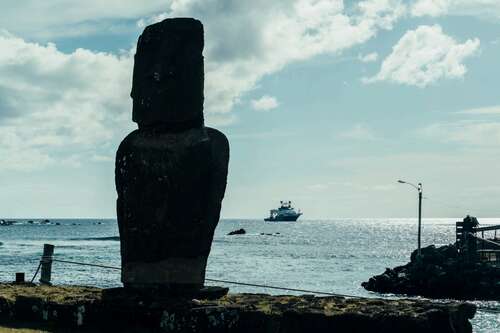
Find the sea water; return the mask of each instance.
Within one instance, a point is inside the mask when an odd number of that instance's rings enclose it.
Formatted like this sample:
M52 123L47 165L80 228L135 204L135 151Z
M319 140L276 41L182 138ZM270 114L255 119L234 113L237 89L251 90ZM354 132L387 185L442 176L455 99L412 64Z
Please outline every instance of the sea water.
M399 297L368 292L361 287L361 283L391 267L407 263L411 252L417 245L417 224L415 219L356 219L304 220L294 223L266 223L261 220L247 220L227 219L220 222L216 230L207 269L207 278L240 282L345 294L368 297ZM120 267L120 257L117 225L116 220L104 219L58 219L44 225L37 219L32 221L16 219L17 223L11 226L0 226L0 282L13 281L16 272L25 272L28 280L33 276L38 265L44 243L55 244L55 255L58 259ZM55 284L75 284L105 287L121 286L119 270L84 266L54 262L52 278ZM423 219L422 246L450 244L455 241L455 219ZM479 310L473 321L474 332L500 332L500 302L477 302ZM234 285L227 285L234 292L251 292L281 294L301 294L296 292ZM229 232L243 227L248 232L243 235L227 236ZM480 224L500 224L500 219L482 219Z

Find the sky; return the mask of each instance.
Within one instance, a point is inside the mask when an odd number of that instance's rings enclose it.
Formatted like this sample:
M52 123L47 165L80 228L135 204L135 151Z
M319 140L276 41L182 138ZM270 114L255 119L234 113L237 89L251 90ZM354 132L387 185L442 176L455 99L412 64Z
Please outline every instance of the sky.
M169 17L195 17L203 22L205 29L205 125L217 128L228 136L231 149L228 182L222 213L224 218L263 218L283 200L290 200L304 212L304 219L400 217L415 217L417 210L417 191L410 186L396 183L398 179L424 184L423 217L500 217L500 5L500 0L376 0L354 1L326 0L106 0L21 0L0 2L0 217L115 217L114 158L119 142L137 126L131 121L130 89L135 45L144 27Z

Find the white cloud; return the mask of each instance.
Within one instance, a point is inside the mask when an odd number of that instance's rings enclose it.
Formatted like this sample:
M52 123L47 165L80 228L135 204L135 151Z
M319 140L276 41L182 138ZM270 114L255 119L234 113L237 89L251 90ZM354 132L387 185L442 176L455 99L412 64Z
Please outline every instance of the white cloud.
M167 14L159 14L154 18L146 19L145 22L152 22L168 16L191 16L199 18L205 26L206 92L205 109L210 113L226 113L232 110L235 104L239 103L242 95L253 89L262 77L278 72L284 67L292 63L306 60L318 55L327 54L335 55L347 49L365 42L374 36L381 29L390 29L395 21L403 15L405 6L398 0L372 0L362 1L354 5L349 16L342 0L283 0L271 2L264 0L234 2L229 7L220 0L208 0L202 1L192 0L174 2Z
M398 18L409 13L415 16L464 15L471 15L482 18L487 17L500 18L500 2L495 0L369 0L352 2L336 0L317 0L313 1L293 0L276 0L271 2L259 0L249 1L235 1L229 5L227 1L213 0L149 0L145 1L129 0L89 0L85 1L63 0L40 1L36 0L22 0L12 1L7 5L3 5L0 12L1 27L31 40L36 39L50 40L55 37L132 32L137 26L142 27L150 21L147 17L162 15L173 15L179 13L207 13L207 8L212 6L211 13L221 12L221 18L226 13L233 14L242 7L247 7L249 15L271 9L271 13L278 7L287 10L296 3L301 11L310 16L312 20L323 15L322 8L326 8L326 14L330 4L337 6L351 6L358 15L351 17L358 22L364 21L368 25L374 25L378 28L390 28ZM223 18L227 22L232 22L231 18Z
M278 107L280 105L279 104L276 98L271 96L265 95L261 97L262 98L252 100L251 103L253 109L257 111L269 111Z
M353 182L343 180L345 181L331 181L322 183L318 183L307 186L307 190L314 192L324 192L328 191L329 193L336 192L344 192L345 190L359 192L380 192L393 191L397 186L393 182L389 183L384 183L380 184L375 182L372 180L366 183Z
M373 52L365 55L359 54L358 57L359 60L364 63L374 62L377 61L378 57L378 53L377 52Z
M93 154L91 158L92 161L97 162L110 162L114 161L114 156L110 154L111 155L107 155Z
M58 154L63 155L60 160L68 165L77 165L72 150L82 151L105 145L119 132L128 127L130 108L129 92L131 79L131 57L127 55L119 56L79 49L70 54L61 53L53 44L41 45L28 42L4 32L0 34L0 111L0 139L1 143L0 156L7 156L0 165L0 169L25 169L24 164L27 169L47 166L55 161Z
M418 17L421 16L430 16L434 17L442 15L447 13L450 6L452 2L451 0L417 0L413 5L411 9L411 14Z
M5 29L31 40L35 39L50 40L55 37L68 37L82 35L90 35L106 33L119 33L125 31L131 31L134 25L125 25L118 20L133 20L137 18L150 15L156 12L163 11L179 0L150 0L146 1L128 0L88 0L84 1L64 0L41 1L35 0L22 0L20 1L9 1L9 4L1 4L0 15L1 29Z
M492 19L496 20L500 18L500 1L496 0L449 0L448 6L447 10L442 13L449 15L468 16L473 16L477 17L481 19ZM435 2L445 2L442 0L435 0Z
M155 15L152 16L148 18L142 18L136 22L137 27L141 28L142 29L146 27L148 25L163 21L169 17L169 14L165 12Z
M354 127L346 131L339 133L338 136L342 138L350 139L367 141L371 141L376 139L376 137L371 129L367 128L365 125L361 124L356 124Z
M475 108L464 110L458 112L456 112L460 114L479 115L500 115L500 105L494 105L496 106L491 106Z
M413 16L430 16L434 17L447 15L464 16L474 16L483 19L496 19L500 18L500 1L496 0L416 0L411 6L410 11Z
M439 25L430 26L422 25L415 30L407 31L393 48L391 53L383 62L379 73L373 77L362 79L366 83L371 83L381 81L387 81L404 84L417 86L422 88L441 79L451 79L462 78L465 74L467 69L463 62L467 58L477 53L481 42L477 39L470 39L461 44L451 37L443 33L442 29Z
M420 130L421 134L431 139L447 143L456 143L467 146L500 147L500 122L491 122L472 120L463 120L459 121L446 123L438 123L430 125Z
M0 148L2 156L17 155L1 164L0 168L19 169L22 164L33 166L46 166L74 155L91 160L97 150L119 141L133 125L131 121L130 92L133 57L129 54L110 54L78 49L70 53L62 53L54 44L29 42L56 36L100 33L89 28L111 27L125 20L131 20L125 30L138 32L136 28L167 17L180 16L198 17L205 24L205 79L205 105L207 125L225 125L236 121L236 115L230 112L245 93L252 90L263 77L277 72L291 63L303 61L322 54L336 55L349 48L364 43L376 35L380 29L389 29L404 13L405 7L400 0L365 0L346 8L342 0L282 0L270 2L266 0L227 2L220 0L192 0L150 1L146 4L130 0L118 1L103 1L91 0L81 3L60 0L56 2L22 1L2 9L0 13L1 28L7 28L27 38L16 37L3 31L0 35L0 131L4 145Z
M464 119L446 122L435 123L422 128L417 131L421 136L444 143L452 143L459 144L463 147L472 147L495 148L500 147L500 122L493 117L483 118L487 116L500 116L500 105L493 106L489 106L467 109L455 112L456 115L462 115L470 119Z

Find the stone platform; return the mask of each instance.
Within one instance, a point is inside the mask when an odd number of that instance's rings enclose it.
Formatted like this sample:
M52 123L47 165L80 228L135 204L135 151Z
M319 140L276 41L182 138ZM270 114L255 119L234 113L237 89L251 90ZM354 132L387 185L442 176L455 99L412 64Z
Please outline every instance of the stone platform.
M300 296L274 296L263 294L230 294L217 300L166 298L159 299L132 297L125 302L122 294L117 298L113 298L114 293L107 293L98 288L78 286L50 286L0 284L0 327L28 327L48 332L199 332L207 333L242 332L309 332L418 332L463 333L472 331L469 320L475 315L476 306L466 303L436 303L418 300L389 300L356 298Z

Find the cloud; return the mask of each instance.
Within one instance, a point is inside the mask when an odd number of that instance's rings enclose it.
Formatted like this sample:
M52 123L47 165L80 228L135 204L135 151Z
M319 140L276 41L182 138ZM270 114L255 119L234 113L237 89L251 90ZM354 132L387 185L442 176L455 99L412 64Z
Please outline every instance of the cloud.
M452 2L451 0L417 0L412 6L411 10L411 14L418 17L423 16L431 16L433 17L440 16L447 13L450 6Z
M367 128L365 125L361 124L356 124L354 127L346 131L339 133L338 136L342 138L349 139L367 141L371 141L376 139L376 137L371 129Z
M164 20L169 17L169 14L165 12L155 15L152 16L148 18L142 18L136 22L137 27L143 29L148 25L163 21Z
M381 192L392 191L398 187L392 182L380 184L372 181L368 183L362 183L347 181L328 181L328 182L313 184L306 187L307 190L314 192L341 192L348 190L350 192L354 191L359 192Z
M247 133L229 134L228 136L231 141L234 140L249 140L270 139L283 138L297 136L296 132L283 131L275 130L271 130L271 131Z
M61 53L54 44L42 45L28 42L4 32L0 36L0 99L2 103L0 117L0 156L7 156L0 165L0 169L30 169L48 166L57 160L66 161L68 165L76 165L74 151L83 151L108 144L110 140L128 126L130 109L129 89L131 80L131 71L132 61L130 55L117 56L105 53L97 53L82 49L78 49L69 54Z
M456 112L459 114L478 115L500 115L500 105L494 105L496 106L491 106L475 108L460 111Z
M446 143L454 143L466 146L499 147L500 145L500 122L491 122L472 120L462 120L458 121L445 123L438 123L430 125L420 130L420 134L430 139L437 140Z
M474 16L481 19L496 19L500 18L500 2L497 0L416 0L411 4L410 11L411 15L419 17L424 16L428 16L435 17L447 15L456 16Z
M95 162L113 162L114 160L114 156L110 155L106 155L94 154L91 156L91 160Z
M467 69L463 62L467 58L475 55L478 51L480 43L478 39L470 39L461 44L451 37L443 33L442 29L439 25L429 26L423 25L414 30L407 31L393 48L391 53L383 62L380 70L378 74L370 78L364 78L363 83L372 83L382 81L386 81L409 85L413 85L421 88L425 87L441 79L455 79L464 77Z
M359 54L358 57L359 60L364 63L374 62L377 61L378 57L378 53L377 52L374 52L364 55Z
M34 0L23 0L21 1L12 1L7 5L2 6L0 13L1 28L6 29L29 40L51 40L55 37L87 36L92 35L129 33L149 23L154 16L165 15L171 16L183 13L192 13L199 17L208 13L215 14L219 11L221 20L240 30L245 30L245 26L252 28L246 20L240 29L230 17L225 17L225 13L232 14L239 13L241 8L246 7L249 16L262 12L264 17L269 9L271 14L282 10L291 14L290 8L297 4L298 9L313 18L323 16L322 7L327 15L330 6L347 7L348 11L357 14L350 17L358 23L364 22L369 30L371 25L384 29L391 28L397 19L409 13L415 16L464 15L471 15L481 18L500 18L500 2L495 0L369 0L352 2L336 0L276 0L271 2L262 0L229 2L220 0L150 0L146 1L128 0L89 0L85 1L63 0L38 1Z
M157 19L174 16L192 16L201 19L205 26L206 92L205 106L208 112L222 114L231 111L245 93L253 89L262 77L276 73L289 64L309 59L315 56L324 54L335 55L356 45L362 44L375 36L380 29L391 29L393 24L403 15L405 6L398 0L370 0L358 2L351 8L345 8L341 0L281 0L271 2L264 0L233 2L229 4L221 0L212 0L196 1L175 1L168 12L156 15ZM149 18L144 22L154 22L156 18Z
M276 98L266 95L265 95L261 97L262 98L252 100L251 103L253 109L257 111L269 111L278 107L280 105L279 104Z
M46 41L58 37L70 37L84 35L93 35L107 33L120 33L133 31L134 25L126 25L124 21L131 20L135 22L137 18L151 15L156 12L163 11L179 0L150 0L146 1L128 0L88 0L84 1L64 0L48 1L22 0L3 5L0 12L1 29L5 29L30 40L36 39Z
M1 169L20 169L22 165L42 167L78 156L82 159L93 160L93 155L101 155L99 151L117 143L133 125L130 119L130 92L133 58L130 53L114 54L78 49L70 53L61 52L53 43L37 43L32 40L63 36L67 31L70 36L81 34L99 34L91 27L111 26L130 23L122 32L139 34L137 27L168 17L189 16L200 18L205 26L205 110L208 125L227 125L238 120L232 111L241 101L243 95L252 90L264 76L273 74L293 63L307 60L319 55L338 55L343 51L370 40L382 29L391 29L393 25L404 13L404 6L400 0L369 0L358 2L346 8L342 0L281 0L270 2L265 0L229 2L221 0L195 0L149 1L145 4L134 1L104 1L90 0L83 4L61 0L57 2L22 1L2 9L0 15L2 26L15 32L16 36L4 31L0 35L0 131L4 145L0 148L1 156L14 156L0 165ZM269 102L260 104L263 108L273 106ZM28 15L17 15L20 11Z
M500 116L500 105L487 106L467 109L455 112L453 114L463 116L469 119L463 119L446 122L442 122L431 124L418 130L417 133L421 136L432 140L436 140L442 143L451 144L458 144L464 148L470 147L473 148L482 148L486 149L497 148L500 146L500 120L496 120L494 116Z

